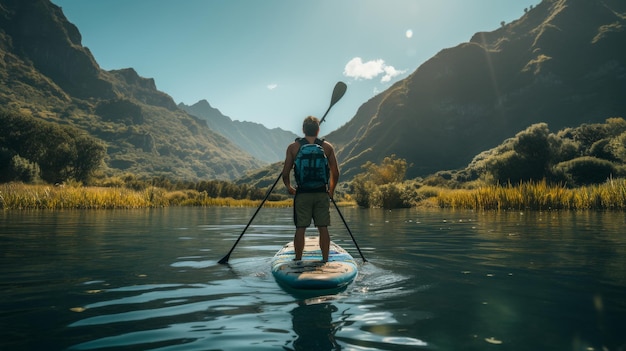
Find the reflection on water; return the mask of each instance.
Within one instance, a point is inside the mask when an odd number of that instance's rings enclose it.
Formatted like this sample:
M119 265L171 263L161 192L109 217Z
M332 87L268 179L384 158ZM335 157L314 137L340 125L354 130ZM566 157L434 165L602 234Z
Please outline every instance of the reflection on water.
M300 302L291 312L292 317L293 331L298 335L291 345L293 349L300 350L308 349L311 350L334 350L340 347L335 338L335 333L340 326L333 322L333 318L332 314L339 309L331 303L327 302L323 302L308 304L304 302Z
M7 212L0 214L1 287L4 295L0 307L2 350L102 350L109 349L142 350L436 350L534 349L617 350L626 348L623 327L626 323L626 245L624 213L514 212L490 213L406 210L396 211L341 209L369 263L361 264L358 278L344 290L307 293L285 291L276 284L270 272L269 263L274 253L293 237L290 209L263 209L234 251L227 266L216 263L231 248L255 209L201 208L173 208L159 210L107 211ZM352 240L339 219L333 218L332 238L360 260Z

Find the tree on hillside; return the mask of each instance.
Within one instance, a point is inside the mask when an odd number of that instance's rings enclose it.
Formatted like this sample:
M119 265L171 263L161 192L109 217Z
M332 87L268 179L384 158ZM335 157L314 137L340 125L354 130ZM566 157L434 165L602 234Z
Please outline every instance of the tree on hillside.
M140 124L144 122L144 119L141 107L129 100L125 99L121 99L117 99L107 100L99 102L96 107L95 112L105 120L110 121L127 124Z
M14 181L19 181L31 183L37 182L40 178L40 169L37 164L21 157L14 152L5 148L0 148L0 172L0 183Z
M0 148L4 148L6 153L11 153L20 157L18 164L25 165L30 164L32 169L40 169L41 180L51 183L61 182L70 179L86 182L94 171L101 166L106 150L105 146L95 139L79 132L72 128L36 119L30 116L5 111L0 113ZM29 177L10 175L8 164L4 164L1 170L2 174L0 179L25 181L30 182Z
M405 177L407 169L407 164L406 160L397 158L395 154L388 157L385 157L380 165L377 165L370 161L362 166L366 171L369 177L369 179L377 185L381 185L396 182L402 182Z
M70 165L70 177L82 182L87 182L92 175L92 173L100 167L106 154L106 147L100 142L93 138L83 134L75 138L75 143L77 152L75 158Z
M623 164L626 160L626 120L619 118L608 118L605 123L585 124L578 127L567 128L555 134L551 134L546 123L534 124L497 147L477 155L462 174L488 174L497 182L501 184L514 183L545 179L552 182L563 182L573 186L600 182L611 176L618 176L626 173L626 168Z
M403 183L408 165L406 160L397 158L395 154L384 158L380 165L368 162L362 166L365 171L354 178L351 184L353 197L359 206L364 207L401 208L411 206L416 197L414 190L411 186Z
M513 140L511 149L503 153L492 158L487 164L487 169L499 183L505 183L510 182L514 183L536 179L542 179L550 176L550 170L551 162L558 153L557 149L560 143L550 133L547 124L543 123L539 123L531 126L525 130L517 134Z

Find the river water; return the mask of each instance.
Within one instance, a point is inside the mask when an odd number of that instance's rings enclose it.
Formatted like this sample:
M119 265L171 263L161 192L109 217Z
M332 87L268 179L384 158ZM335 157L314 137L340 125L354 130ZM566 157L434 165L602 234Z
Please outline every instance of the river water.
M298 294L280 289L268 269L271 257L293 234L290 209L262 209L233 252L227 265L217 263L231 248L256 209L252 208L182 208L117 211L70 211L0 212L0 235L0 350L601 350L626 350L626 213L571 212L480 212L406 209L392 211L345 208L341 210L367 262L363 262L345 225L333 210L332 239L358 258L360 271L356 280L343 291L320 294Z

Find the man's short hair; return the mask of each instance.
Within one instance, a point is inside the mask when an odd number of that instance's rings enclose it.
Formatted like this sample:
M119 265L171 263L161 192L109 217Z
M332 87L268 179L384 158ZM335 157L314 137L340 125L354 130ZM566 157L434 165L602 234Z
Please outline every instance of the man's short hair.
M317 136L317 135L319 131L319 119L313 116L309 116L304 119L303 126L303 131L306 137L307 136Z

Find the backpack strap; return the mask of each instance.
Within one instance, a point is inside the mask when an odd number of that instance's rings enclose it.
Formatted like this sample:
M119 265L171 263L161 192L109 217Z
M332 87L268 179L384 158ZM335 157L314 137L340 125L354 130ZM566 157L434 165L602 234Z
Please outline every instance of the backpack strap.
M295 141L300 143L301 146L304 145L308 144L308 142L306 138L303 138L299 137L295 139ZM316 138L314 142L314 143L319 145L322 146L325 140L326 139L322 139Z

